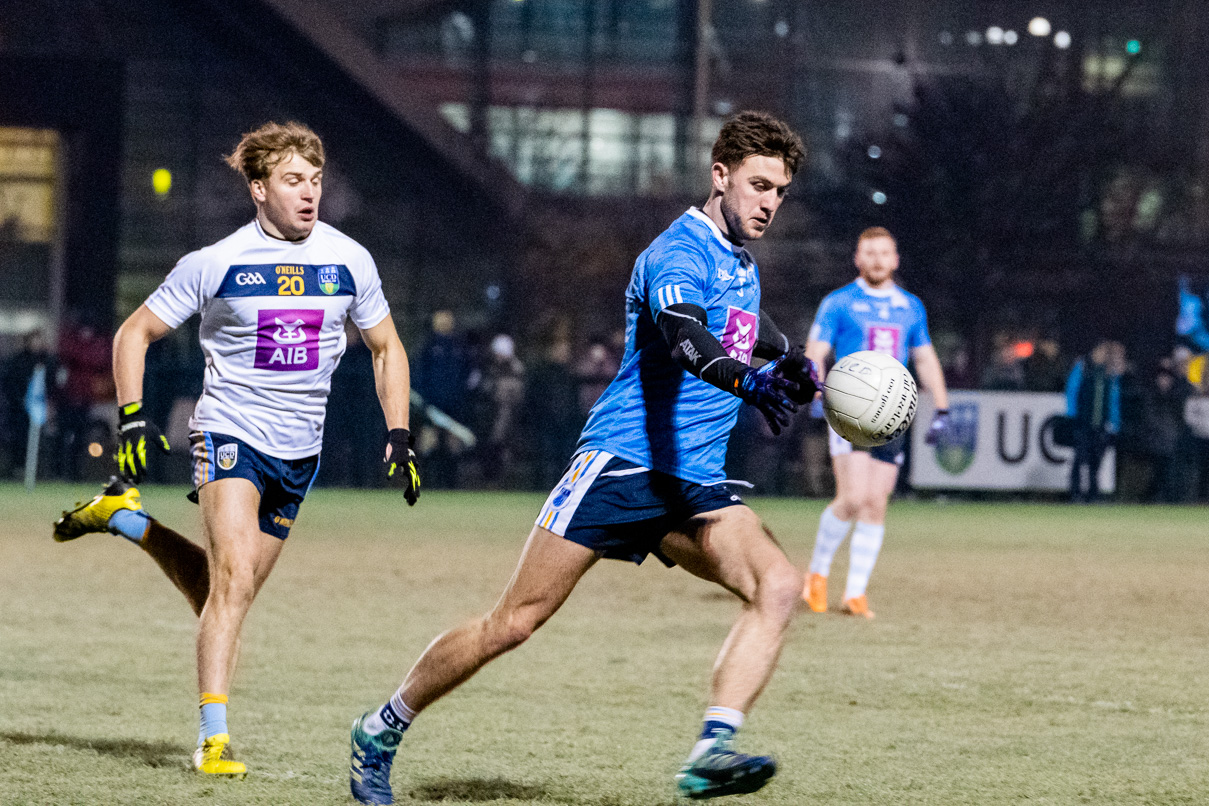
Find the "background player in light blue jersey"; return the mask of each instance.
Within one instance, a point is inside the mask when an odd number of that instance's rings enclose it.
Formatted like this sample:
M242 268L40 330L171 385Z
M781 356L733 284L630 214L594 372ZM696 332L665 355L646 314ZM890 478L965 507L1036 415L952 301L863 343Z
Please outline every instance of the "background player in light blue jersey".
M681 792L696 799L756 791L776 772L773 759L735 752L731 739L775 668L787 626L797 606L803 579L740 496L725 483L723 471L726 443L741 403L755 404L778 432L799 403L812 399L817 387L810 364L760 311L758 270L742 244L763 236L804 156L800 139L783 123L767 115L746 112L726 122L713 148L709 201L678 218L637 260L627 294L627 350L617 377L591 412L577 453L540 513L512 579L492 611L439 636L425 650L390 701L353 722L350 785L360 803L391 803L390 768L404 731L418 713L461 684L491 660L522 643L561 606L581 578L601 557L641 562L649 554L734 592L744 606L714 666L710 703L699 740L676 778ZM753 356L774 359L757 370L748 365Z
M937 442L948 421L948 399L942 369L928 334L926 312L919 298L898 287L892 278L900 263L895 241L888 230L874 226L859 235L854 261L859 273L858 279L826 296L817 311L805 353L821 367L832 352L837 360L856 351L871 350L891 355L905 364L912 359L921 385L934 396L936 410L926 438L929 444ZM815 613L827 610L827 581L833 557L851 528L852 532L848 578L842 602L842 612L873 619L865 591L884 539L886 509L902 464L905 436L873 450L856 448L829 428L830 447L837 490L835 498L822 514L803 597Z

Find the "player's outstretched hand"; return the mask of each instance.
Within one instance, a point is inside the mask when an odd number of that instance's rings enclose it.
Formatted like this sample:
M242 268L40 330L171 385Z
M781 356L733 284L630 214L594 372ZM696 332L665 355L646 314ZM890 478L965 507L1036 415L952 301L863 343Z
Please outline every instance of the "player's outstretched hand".
M148 447L169 455L170 449L167 439L162 433L145 415L142 402L138 401L119 407L118 441L116 459L119 474L132 483L138 485L143 479L147 469Z
M783 357L767 363L758 369L748 370L741 382L738 396L749 404L755 406L765 418L773 434L778 436L789 424L792 416L797 410L797 405L791 398L799 392L798 383L785 377L780 373Z
M384 460L387 470L388 479L395 480L397 475L403 485L404 497L409 506L414 506L419 496L421 483L416 460L416 455L413 449L414 439L408 429L396 428L389 431Z
M937 409L934 413L927 432L924 439L926 444L935 446L934 445L938 444L943 434L948 428L950 420L950 413L948 409Z
M800 405L810 404L816 395L822 388L816 363L806 357L803 346L790 347L789 352L780 359L780 375L798 384L798 389L789 395L790 399Z

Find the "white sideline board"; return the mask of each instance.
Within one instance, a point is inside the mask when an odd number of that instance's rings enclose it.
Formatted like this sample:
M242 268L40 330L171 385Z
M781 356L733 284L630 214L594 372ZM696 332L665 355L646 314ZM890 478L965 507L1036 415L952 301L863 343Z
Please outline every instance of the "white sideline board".
M1057 393L1000 392L956 390L949 393L951 425L940 445L930 446L923 441L935 407L931 395L921 394L911 438L910 484L918 489L968 489L1010 491L1065 491L1069 489L1073 449L1054 445L1052 432L1054 419L1066 413L1065 395ZM1115 450L1109 447L1101 464L1098 487L1103 494L1115 490Z

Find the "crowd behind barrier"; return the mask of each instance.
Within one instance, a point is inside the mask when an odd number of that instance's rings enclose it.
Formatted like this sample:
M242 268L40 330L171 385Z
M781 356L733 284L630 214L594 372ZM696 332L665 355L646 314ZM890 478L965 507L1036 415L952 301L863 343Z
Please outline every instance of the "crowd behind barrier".
M424 397L425 408L413 410L413 426L427 489L550 489L562 474L589 410L617 372L624 344L624 333L600 334L576 345L565 326L520 349L510 334L461 329L450 311L437 311L428 335L410 351L413 389ZM1005 332L996 336L982 372L975 378L968 350L960 346L942 351L948 383L955 390L1062 393L1066 396L1070 447L1074 452L1069 499L1088 503L1107 497L1122 500L1173 503L1209 502L1209 379L1204 371L1206 358L1181 345L1165 356L1133 358L1119 342L1102 340L1084 355L1069 355L1050 337L1028 338ZM29 429L27 394L37 367L44 368L49 416L39 443L38 478L97 481L112 472L112 431L117 418L111 370L111 335L83 323L68 322L58 336L58 350L51 351L44 333L33 330L0 364L3 407L0 411L0 477L14 481L24 474ZM334 376L319 483L324 486L371 487L383 484L377 461L386 431L378 411L370 352L350 327L348 350ZM824 497L833 492L825 420L802 413L787 434L774 438L762 419L744 407L731 442L727 475L752 483L760 494ZM196 345L166 339L148 352L145 392L147 409L169 437L174 454L152 472L153 481L188 483L188 418L200 389L202 357ZM1110 448L1115 456L1116 489L1106 495L1093 484L1098 466ZM449 429L446 417L465 426L475 436L472 444L461 429ZM434 407L444 418L424 417Z

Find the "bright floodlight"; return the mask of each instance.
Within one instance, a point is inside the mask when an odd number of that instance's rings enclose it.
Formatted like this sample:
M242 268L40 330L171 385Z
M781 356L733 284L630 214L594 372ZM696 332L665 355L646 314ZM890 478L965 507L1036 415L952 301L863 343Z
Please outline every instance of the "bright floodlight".
M881 148L877 145L870 145L867 151L869 158L874 159L878 159L882 154Z
M1071 35L1066 31L1058 31L1054 36L1054 45L1060 49L1066 49L1070 47L1072 43Z
M163 196L168 194L171 188L172 182L172 176L170 171L164 168L160 168L153 171L152 178L152 184L154 192L159 196Z
M874 203L880 205L884 204L887 200L887 197L885 193L881 191L876 191L872 193L871 199Z
M989 45L999 45L1004 43L1004 30L997 26L990 26L986 32L986 40Z
M1046 37L1051 33L1052 27L1050 22L1045 17L1035 17L1029 22L1028 31L1031 35L1038 37Z
M1015 30L1007 30L1004 34L1003 40L1006 45L1013 45L1017 43L1019 37Z

